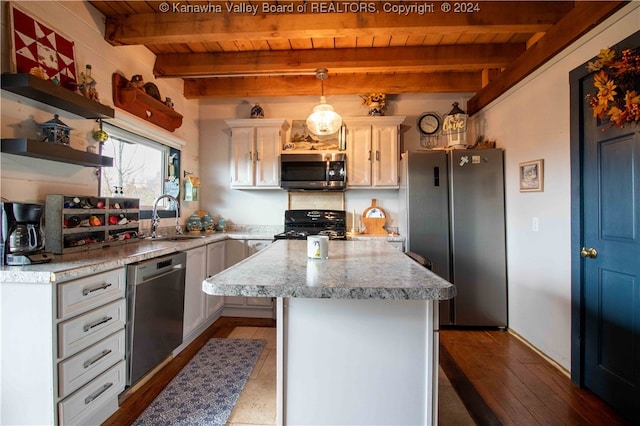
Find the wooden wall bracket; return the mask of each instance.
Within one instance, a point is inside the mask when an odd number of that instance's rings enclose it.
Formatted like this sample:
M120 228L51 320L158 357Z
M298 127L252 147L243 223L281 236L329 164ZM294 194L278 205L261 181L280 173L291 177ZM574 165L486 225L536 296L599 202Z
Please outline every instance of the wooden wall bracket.
M115 106L122 109L169 131L173 132L182 125L183 116L162 102L149 95L141 89L130 86L130 81L118 73L112 73L112 79L113 101Z

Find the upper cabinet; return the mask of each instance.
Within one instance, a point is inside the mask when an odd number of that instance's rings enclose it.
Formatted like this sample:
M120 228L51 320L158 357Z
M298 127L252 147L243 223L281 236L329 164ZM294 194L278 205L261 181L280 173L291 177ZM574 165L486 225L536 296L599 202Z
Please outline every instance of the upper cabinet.
M225 121L231 128L231 188L252 189L265 189L280 188L279 163L280 149L284 142L286 121L282 119L238 119Z
M405 116L379 116L375 117L365 117L343 118L347 131L347 181L349 189L370 188L389 188L394 189L399 187L399 175L398 171L399 153L399 126L404 120Z

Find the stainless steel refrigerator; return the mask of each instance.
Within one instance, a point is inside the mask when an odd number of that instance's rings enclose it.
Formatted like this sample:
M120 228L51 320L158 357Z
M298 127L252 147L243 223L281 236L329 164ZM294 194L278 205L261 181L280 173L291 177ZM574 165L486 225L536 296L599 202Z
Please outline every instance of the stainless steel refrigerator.
M440 302L440 325L492 327L507 327L507 296L503 151L499 149L484 150L416 151L403 153L401 164L400 206L399 219L400 232L406 236L406 249L428 258L432 263L432 271L451 282L457 287L457 295L453 300Z

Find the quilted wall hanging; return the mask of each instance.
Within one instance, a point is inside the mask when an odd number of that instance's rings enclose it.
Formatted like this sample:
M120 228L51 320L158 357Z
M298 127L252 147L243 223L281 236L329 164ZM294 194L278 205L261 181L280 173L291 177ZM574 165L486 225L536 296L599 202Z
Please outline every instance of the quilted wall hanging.
M9 5L11 27L12 67L12 72L23 73L30 73L47 80L57 80L61 86L75 91L77 78L74 51L74 43L49 26L37 20L19 8L12 1Z

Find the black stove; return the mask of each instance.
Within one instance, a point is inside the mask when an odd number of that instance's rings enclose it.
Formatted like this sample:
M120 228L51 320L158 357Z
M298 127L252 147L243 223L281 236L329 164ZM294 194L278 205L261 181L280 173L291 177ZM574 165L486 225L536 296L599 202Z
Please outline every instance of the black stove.
M346 240L346 212L338 210L285 210L284 232L274 236L275 239L297 239L302 240L306 239L308 235L327 235L332 240Z

